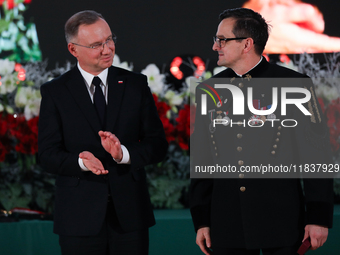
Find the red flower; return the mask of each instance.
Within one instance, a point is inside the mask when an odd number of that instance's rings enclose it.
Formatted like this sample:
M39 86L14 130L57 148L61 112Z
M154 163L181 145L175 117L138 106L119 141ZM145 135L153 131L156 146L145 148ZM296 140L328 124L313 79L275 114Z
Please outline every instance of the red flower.
M7 8L8 10L13 9L15 5L14 0L7 0Z
M279 57L281 62L284 63L288 64L290 61L289 57L285 54L281 54Z
M24 4L30 4L32 1L33 0L24 0Z
M333 152L337 152L339 149L340 129L340 100L339 98L337 99L332 101L328 106L325 111L325 115L326 115L328 120L327 124L329 128L330 135L330 139L332 150Z
M34 135L38 136L38 125L39 117L35 117L27 121L27 124L30 129Z
M320 105L322 112L325 113L325 107L324 102L322 98L318 98L318 101Z
M158 98L157 95L153 94L153 96L157 110L159 117L167 116L166 115L166 113L171 109L169 105L168 106L165 102L159 101L158 102Z
M189 138L193 131L194 118L191 117L193 108L191 111L189 105L184 105L184 108L179 111L178 116L176 119L177 124L176 129L176 133L178 137L178 141L179 145L182 149L187 150L189 149Z
M160 118L162 122L166 137L167 141L170 142L175 140L174 133L175 128L174 128L173 124L171 124L169 119L163 116L161 117Z

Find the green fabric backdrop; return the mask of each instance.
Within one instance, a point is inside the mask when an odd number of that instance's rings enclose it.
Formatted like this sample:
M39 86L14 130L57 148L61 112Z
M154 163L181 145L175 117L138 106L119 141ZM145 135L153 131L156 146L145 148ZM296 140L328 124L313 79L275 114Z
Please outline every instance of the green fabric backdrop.
M150 255L203 255L195 243L195 236L189 210L155 210L156 222L158 223L150 229ZM61 255L58 241L58 236L52 233L53 226L53 222L49 221L44 221L33 220L29 221L23 221L12 223L0 223L0 255ZM311 251L306 254L313 255L340 255L340 206L336 206L334 213L334 227L330 230L328 242L325 245L316 251Z

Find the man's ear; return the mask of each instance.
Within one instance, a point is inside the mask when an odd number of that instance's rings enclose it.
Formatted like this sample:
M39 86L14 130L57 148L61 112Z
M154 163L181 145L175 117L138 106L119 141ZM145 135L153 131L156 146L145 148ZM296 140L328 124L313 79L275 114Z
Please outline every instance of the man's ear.
M246 53L253 49L254 49L254 42L252 38L246 38L245 41L244 50Z
M76 46L72 43L68 43L68 49L71 54L75 57L77 58L78 54Z

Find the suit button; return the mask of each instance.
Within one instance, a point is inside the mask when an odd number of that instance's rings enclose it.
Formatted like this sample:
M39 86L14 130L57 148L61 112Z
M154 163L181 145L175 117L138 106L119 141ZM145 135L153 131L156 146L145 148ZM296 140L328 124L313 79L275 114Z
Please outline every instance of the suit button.
M243 192L245 192L246 189L243 185L241 188L240 186L240 191Z
M276 153L274 150L270 153L273 155L277 154Z
M239 160L238 163L238 165L242 166L244 164L243 160Z
M279 132L277 132L277 136L280 136L282 134Z
M280 139L278 138L277 137L275 141L278 142L279 142Z
M244 174L242 172L240 175L239 173L239 178L244 178Z
M276 143L274 146L273 144L273 148L276 149L277 147Z
M280 126L279 125L278 130L281 130L282 127Z
M215 147L215 150L217 150L217 147Z
M241 152L242 151L242 147L238 146L240 147L237 147L237 151Z
M215 144L215 141L211 142L214 144Z
M239 83L239 87L242 88L244 87L244 84L243 83Z
M242 138L242 134L237 134L237 138L241 139Z
M214 154L217 156L218 156L218 153Z

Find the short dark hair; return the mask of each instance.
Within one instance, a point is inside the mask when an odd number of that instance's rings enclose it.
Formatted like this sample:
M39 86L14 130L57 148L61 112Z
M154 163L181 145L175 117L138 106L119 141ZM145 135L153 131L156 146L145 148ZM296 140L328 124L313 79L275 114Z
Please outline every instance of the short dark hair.
M99 20L100 19L101 19L105 20L101 14L96 12L92 10L86 10L77 13L70 17L67 21L65 25L65 36L67 43L69 43L71 39L77 36L80 24L81 25L89 25L93 24Z
M219 15L220 22L221 21L227 18L232 18L236 20L234 27L232 31L236 37L247 37L252 38L254 42L255 52L260 55L262 55L264 49L268 39L269 35L269 30L270 28L263 17L258 13L250 9L244 8L237 8L233 9L227 9Z

